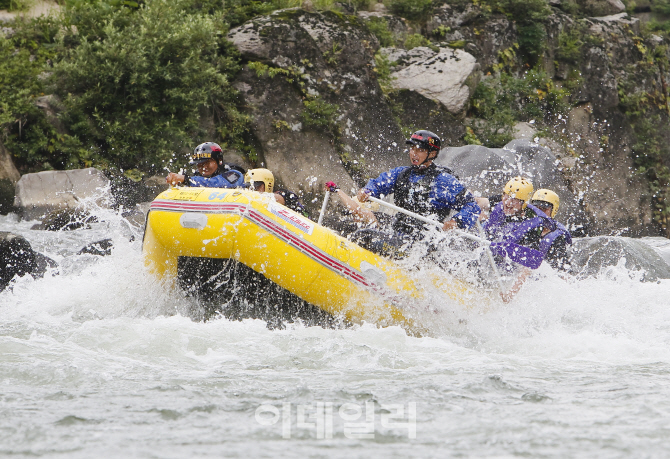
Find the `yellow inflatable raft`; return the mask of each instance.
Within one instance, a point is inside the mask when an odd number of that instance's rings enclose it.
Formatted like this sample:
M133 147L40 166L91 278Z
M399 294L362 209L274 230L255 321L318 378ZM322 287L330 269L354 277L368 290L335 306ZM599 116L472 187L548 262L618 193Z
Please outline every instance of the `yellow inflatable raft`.
M430 332L430 312L417 307L426 291L395 263L372 253L306 218L275 202L272 194L243 190L200 188L173 188L164 192L153 201L148 215L143 244L145 260L151 271L160 277L176 279L181 257L198 258L231 259L241 263L307 302L335 316L341 316L354 323L371 322L380 326L399 325L412 334L422 335ZM434 279L433 285L454 301L467 302L473 293L466 284L443 277Z

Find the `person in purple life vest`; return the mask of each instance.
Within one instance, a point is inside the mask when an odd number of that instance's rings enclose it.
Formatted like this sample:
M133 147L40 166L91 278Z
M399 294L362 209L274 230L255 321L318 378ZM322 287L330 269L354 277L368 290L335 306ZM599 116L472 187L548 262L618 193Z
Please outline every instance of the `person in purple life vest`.
M544 213L549 218L548 225L544 225L540 235L541 239L537 243L537 249L544 255L544 259L555 269L565 271L569 266L568 262L569 258L567 250L567 246L572 244L572 238L568 229L563 225L555 220L560 204L560 197L554 192L547 189L540 189L534 193L531 200L531 204Z
M379 177L371 179L358 193L358 202L365 203L370 196L378 198L393 194L396 206L443 223L442 230L473 227L481 211L472 195L448 168L438 166L433 162L441 151L441 139L433 132L421 130L412 134L406 142L410 146L409 153L410 166L402 166L383 173ZM361 230L352 235L359 244L372 251L384 255L393 255L393 251L406 244L422 239L428 228L426 224L403 213L397 213L392 224L392 233L371 229ZM453 210L455 215L449 217Z
M221 148L218 144L211 142L206 142L196 147L189 163L191 165L195 165L198 170L193 176L171 172L167 175L166 179L167 183L173 186L178 185L192 187L229 188L235 188L243 186L245 170L237 165L223 164L223 153Z
M558 209L558 195L548 190L540 190L533 195L533 185L527 178L515 177L505 185L501 201L494 206L484 227L487 237L492 241L491 249L499 266L509 273L518 273L518 277L510 289L502 295L504 301L508 302L519 290L533 269L537 269L545 258L553 266L564 266L567 261L567 251L564 244L572 241L568 231L551 217ZM545 209L538 208L532 201L536 197L535 202ZM510 264L508 259L513 261L517 264Z

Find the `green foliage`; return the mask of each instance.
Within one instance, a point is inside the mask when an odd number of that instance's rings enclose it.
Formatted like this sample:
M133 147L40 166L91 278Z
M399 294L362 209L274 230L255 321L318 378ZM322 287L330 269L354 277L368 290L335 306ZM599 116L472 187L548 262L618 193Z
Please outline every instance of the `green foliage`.
M551 11L546 0L481 0L482 5L487 6L494 12L498 12L507 15L509 19L516 22L519 38L518 36L519 51L529 65L534 66L538 60L545 48L546 37L546 32L543 24L551 13Z
M447 26L441 25L435 29L433 30L433 34L438 37L445 37L446 35L447 34L451 32L451 28Z
M535 120L538 127L549 124L560 115L565 116L569 109L568 98L569 94L567 90L556 87L550 77L543 71L537 68L528 71L518 78L506 73L497 74L480 82L473 95L471 102L471 113L480 119L471 124L474 136L486 146L493 147L499 147L510 141L513 137L513 127L516 122Z
M407 36L407 37L404 43L405 48L408 50L418 47L425 46L430 46L431 42L421 34L411 34Z
M379 84L382 91L385 95L389 94L393 90L392 83L393 78L391 76L391 64L387 56L379 52L375 53L375 65L374 72L376 73Z
M670 145L667 134L667 127L670 120L670 103L667 93L662 88L649 92L639 91L638 78L646 77L649 72L657 69L662 74L668 69L667 48L659 45L644 57L651 60L652 67L647 59L638 63L636 72L634 68L629 70L629 77L619 83L619 99L621 108L629 119L635 135L635 141L632 147L632 158L638 172L645 175L649 182L652 199L654 221L670 235Z
M90 40L85 36L77 47L66 51L62 60L54 66L54 87L67 106L63 119L77 138L120 168L158 166L169 159L174 151L190 148L204 133L198 124L204 109L218 118L223 144L235 144L247 121L234 107L232 102L234 95L227 76L237 71L236 53L224 39L220 26L211 16L189 13L189 2L169 2L165 0L149 0L129 18L128 13L120 9L98 10L102 26L89 28L91 11L87 6L72 9L69 18L79 30L78 20L85 19L83 29L99 35L102 39ZM67 44L67 35L60 43ZM77 16L80 10L87 14Z
M578 64L581 59L581 50L584 43L581 39L581 35L577 29L570 29L572 30L559 32L559 43L556 55L557 59L572 64Z
M461 49L465 47L466 43L466 41L464 40L455 40L457 41L452 41L448 43L448 45L450 48L457 49Z
M409 20L417 20L415 21L426 19L432 9L432 0L386 0L385 2L390 12Z
M0 10L17 11L25 11L29 9L33 4L33 0L0 0Z
M386 19L382 17L375 17L373 16L368 19L365 24L368 29L372 34L376 36L379 41L381 47L388 47L395 46L395 40L391 32L388 28L388 24Z
M651 9L653 12L668 15L670 15L670 0L654 0L651 4Z
M319 97L308 97L303 102L305 109L301 114L301 119L306 126L321 128L335 135L337 130L336 118L339 108L339 106L335 104L329 104Z
M323 57L327 64L334 66L336 66L338 62L339 55L342 53L343 49L341 45L337 42L333 42L332 48L323 53Z

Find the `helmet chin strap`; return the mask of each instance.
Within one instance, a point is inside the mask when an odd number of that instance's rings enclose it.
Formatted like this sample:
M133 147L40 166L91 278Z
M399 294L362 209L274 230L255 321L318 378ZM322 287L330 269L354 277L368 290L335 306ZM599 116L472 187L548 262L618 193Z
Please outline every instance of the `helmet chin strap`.
M435 159L437 155L433 156L435 157L430 158L432 151L428 151L428 153L426 157L427 158L415 167L420 168L427 167L429 166L424 166L425 163L429 161L431 161L431 162Z

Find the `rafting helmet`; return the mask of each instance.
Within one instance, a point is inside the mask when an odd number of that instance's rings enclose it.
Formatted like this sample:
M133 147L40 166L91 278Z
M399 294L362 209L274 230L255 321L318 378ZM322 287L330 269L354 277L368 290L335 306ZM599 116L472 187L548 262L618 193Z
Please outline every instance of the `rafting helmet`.
M273 192L274 186L274 177L271 171L267 169L261 168L247 170L245 177L245 183L253 184L253 182L263 182L265 185L265 191L271 193Z
M523 201L523 205L522 208L526 208L529 200L530 200L533 193L533 186L531 182L527 179L523 177L517 176L512 179L505 185L503 189L503 193L508 195L513 198Z
M221 147L217 144L212 142L206 142L199 145L195 148L189 164L194 165L213 159L219 164L223 159L223 155Z
M540 189L533 194L531 203L537 207L547 207L547 205L551 205L551 218L554 218L557 213L560 204L560 200L558 195L554 192L550 190L546 189Z
M430 131L424 130L420 130L413 133L410 137L410 139L406 140L406 144L416 146L420 148L425 149L429 151L429 153L433 151L437 152L437 153L434 159L439 155L440 150L442 141L436 134Z

